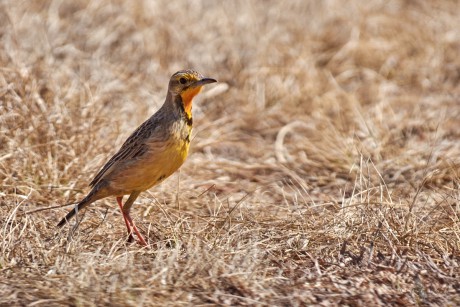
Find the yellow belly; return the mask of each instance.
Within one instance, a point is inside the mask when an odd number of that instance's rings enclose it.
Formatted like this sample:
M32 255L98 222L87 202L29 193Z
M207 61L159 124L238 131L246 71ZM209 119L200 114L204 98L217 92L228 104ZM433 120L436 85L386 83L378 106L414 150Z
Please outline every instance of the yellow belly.
M175 140L161 144L150 144L150 150L140 158L131 164L126 166L118 172L114 173L110 184L112 189L118 191L118 194L129 194L135 191L144 191L161 182L174 173L184 162L188 156L189 144L186 140Z
M186 159L188 155L189 147L189 143L184 141L171 144L163 153L160 164L159 166L157 161L152 161L152 164L156 164L153 168L155 172L162 173L163 180L171 175L182 166ZM157 184L159 182L155 182L151 185Z

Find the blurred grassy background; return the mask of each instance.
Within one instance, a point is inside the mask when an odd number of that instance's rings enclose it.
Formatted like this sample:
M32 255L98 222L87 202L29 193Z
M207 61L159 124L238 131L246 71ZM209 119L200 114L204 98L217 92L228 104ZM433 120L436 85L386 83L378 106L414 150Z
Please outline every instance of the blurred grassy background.
M459 223L460 99L460 4L456 1L288 1L67 1L4 1L0 3L0 266L0 305L137 305L243 304L280 305L327 304L398 305L460 305L460 228ZM191 67L220 81L197 98L194 105L194 135L190 156L179 173L141 196L131 214L147 236L153 248L146 251L124 242L124 226L114 199L105 199L88 208L77 231L55 229L55 224L70 207L31 212L79 200L88 191L87 183L130 133L163 103L170 74Z

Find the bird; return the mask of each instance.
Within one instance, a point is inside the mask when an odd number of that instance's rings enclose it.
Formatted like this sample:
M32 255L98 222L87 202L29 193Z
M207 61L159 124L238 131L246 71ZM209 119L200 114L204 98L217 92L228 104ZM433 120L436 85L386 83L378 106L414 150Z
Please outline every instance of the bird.
M120 148L99 171L89 185L91 189L57 225L59 228L64 225L81 210L98 200L111 196L115 196L125 222L128 232L128 241L133 242L133 231L142 245L147 247L147 243L137 228L130 215L131 208L140 193L162 182L180 168L188 156L193 123L192 112L193 98L200 93L205 85L216 82L216 79L205 77L196 71L189 69L179 71L173 74L170 79L166 97L162 106L148 119L139 126L126 140ZM123 203L124 195L129 195L128 199Z

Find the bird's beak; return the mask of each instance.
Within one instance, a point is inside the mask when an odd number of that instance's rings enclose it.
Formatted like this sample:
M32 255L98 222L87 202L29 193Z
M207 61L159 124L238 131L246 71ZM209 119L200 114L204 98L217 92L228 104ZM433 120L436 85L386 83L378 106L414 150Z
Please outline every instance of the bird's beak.
M212 78L202 78L202 79L197 81L189 86L192 87L197 87L204 86L204 85L217 82L217 80Z

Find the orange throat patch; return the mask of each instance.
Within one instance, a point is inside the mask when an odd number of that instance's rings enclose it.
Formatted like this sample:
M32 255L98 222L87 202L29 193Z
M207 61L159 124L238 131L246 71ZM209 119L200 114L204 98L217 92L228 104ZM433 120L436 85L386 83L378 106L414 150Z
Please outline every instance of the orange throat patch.
M181 93L181 96L184 107L184 109L189 118L191 118L192 114L191 114L193 98L202 91L202 86L197 86L199 87L190 88Z

